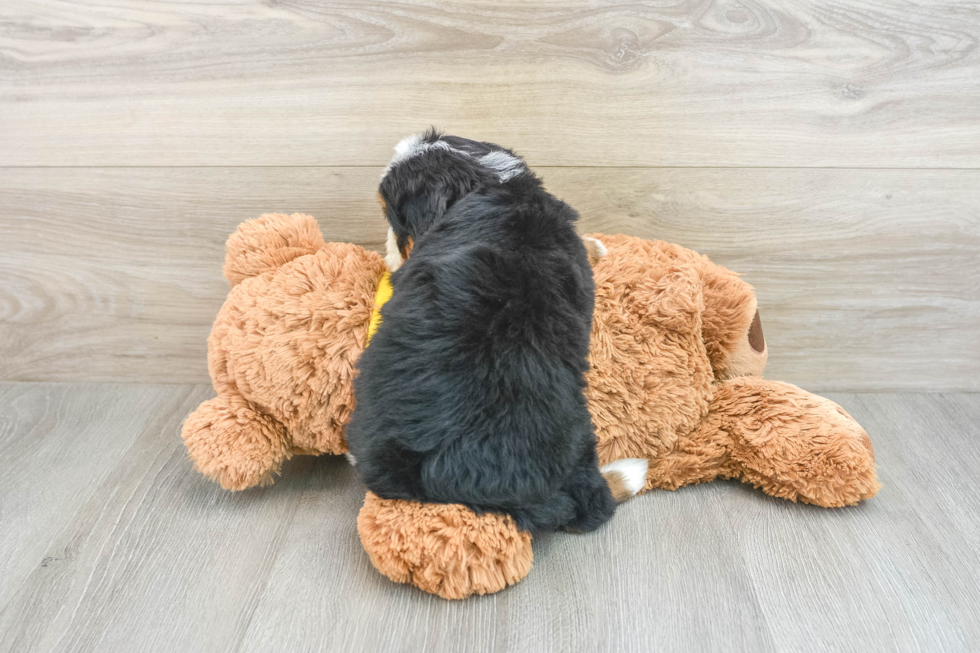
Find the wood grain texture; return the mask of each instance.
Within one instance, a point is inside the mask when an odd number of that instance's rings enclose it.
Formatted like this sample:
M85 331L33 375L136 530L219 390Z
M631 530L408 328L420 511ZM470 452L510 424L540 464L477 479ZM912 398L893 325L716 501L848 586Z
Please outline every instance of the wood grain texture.
M76 541L62 541L63 547L52 546L52 542L64 536L63 529L87 503L103 484L114 486L117 467L143 432L161 430L160 416L171 419L187 407L188 388L180 386L122 386L113 389L94 385L71 385L0 384L0 496L0 607L15 592L25 589L25 582L31 572L43 567L50 574L76 554Z
M582 212L581 229L662 239L686 245L737 271L757 288L771 354L767 375L815 390L980 390L980 246L980 171L542 168L547 186ZM350 241L380 249L386 230L374 197L379 169L369 168L184 168L6 170L0 177L0 329L0 380L207 382L206 336L228 289L220 274L224 240L240 221L267 211L302 211L317 216L328 240Z
M814 650L974 650L980 643L980 628L976 619L980 605L976 582L980 557L976 539L978 502L974 477L980 461L974 447L980 432L965 414L980 407L979 395L831 395L868 429L874 443L882 490L879 495L843 519L833 512L771 502L767 510L746 512L745 505L734 506L729 514L733 524L739 526L739 548L757 586L768 590L759 593L767 622L783 624L774 638L778 650L796 649L803 640ZM822 599L829 594L839 597L832 605Z
M718 482L672 492L654 491L624 505L604 529L589 535L556 534L535 539L535 565L527 579L502 593L453 603L387 581L371 567L356 536L355 519L365 491L343 458L295 458L274 486L231 495L193 472L176 432L182 418L209 391L199 386L0 384L0 416L15 415L0 427L2 451L27 452L40 440L38 456L0 456L0 479L5 499L18 478L17 505L4 504L4 526L27 516L49 530L7 529L0 538L0 560L21 577L0 594L0 651L355 651L536 651L598 650L795 651L976 650L980 643L978 613L980 458L976 453L980 395L831 395L866 427L874 441L883 488L877 497L856 508L829 510L773 499L737 482ZM79 469L96 469L85 457L112 450L82 497L66 488ZM78 432L81 461L44 449L53 437L65 441ZM120 407L140 403L138 423Z
M938 2L677 0L655 4L540 0L486 3L453 1L319 2L314 1L167 3L142 0L106 4L64 0L6 0L0 10L0 147L4 165L383 165L398 138L433 123L455 132L500 142L526 153L532 165L980 167L980 7L972 0Z

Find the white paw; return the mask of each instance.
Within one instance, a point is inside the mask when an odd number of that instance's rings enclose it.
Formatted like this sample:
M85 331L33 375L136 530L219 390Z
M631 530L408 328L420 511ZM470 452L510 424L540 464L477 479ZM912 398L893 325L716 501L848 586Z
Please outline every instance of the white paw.
M608 250L602 241L591 237L583 237L583 242L589 255L596 259L602 258L608 254Z
M628 458L613 461L601 467L600 471L604 476L608 473L616 473L620 475L632 496L634 496L642 490L646 483L648 467L648 460L643 458Z

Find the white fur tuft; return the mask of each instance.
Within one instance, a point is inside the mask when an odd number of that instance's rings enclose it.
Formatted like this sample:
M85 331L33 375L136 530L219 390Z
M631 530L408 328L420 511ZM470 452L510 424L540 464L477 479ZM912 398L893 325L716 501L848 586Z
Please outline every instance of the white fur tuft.
M518 158L502 151L494 151L483 156L478 160L482 165L496 172L501 182L505 182L514 177L524 172L525 168L523 162Z
M390 161L382 173L381 178L383 179L394 166L403 161L424 152L429 144L423 142L424 133L417 133L405 137L397 143L394 149L395 154Z
M627 487L633 496L640 492L646 484L646 480L648 468L648 460L641 458L628 458L613 461L601 467L599 471L603 474L610 472L619 473L625 480Z
M438 149L455 152L468 157L473 156L466 152L455 148L445 141L423 142L424 132L407 136L400 141L395 147L395 153L380 177L384 179L394 166L408 159L433 149ZM485 167L496 172L501 182L505 182L526 171L523 161L519 158L502 151L493 151L477 159Z
M384 258L389 272L395 272L405 262L398 248L396 236L392 228L389 226L386 241L386 253Z
M356 466L357 461L355 456L349 452L348 452L344 454L351 466Z
M411 155L412 152L417 149L422 139L423 134L419 133L407 136L397 143L394 149L395 149L396 157L402 157L406 158Z
M602 258L608 254L608 250L602 241L598 239L590 237L583 237L587 250L597 258Z

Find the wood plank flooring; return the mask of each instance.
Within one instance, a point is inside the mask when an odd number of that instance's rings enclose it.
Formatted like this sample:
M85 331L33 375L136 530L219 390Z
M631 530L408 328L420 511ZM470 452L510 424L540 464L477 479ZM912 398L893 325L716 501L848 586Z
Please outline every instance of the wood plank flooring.
M970 651L980 646L980 520L979 394L830 394L866 427L874 441L883 489L877 497L856 508L828 510L776 500L735 482L714 483L670 492L653 492L624 505L610 525L588 536L557 534L535 540L535 566L523 583L495 595L452 603L388 581L373 570L358 541L354 521L365 491L342 458L292 459L274 486L232 495L193 472L177 433L182 418L211 392L207 386L169 385L0 383L0 651L407 651L637 651L660 650L721 651Z

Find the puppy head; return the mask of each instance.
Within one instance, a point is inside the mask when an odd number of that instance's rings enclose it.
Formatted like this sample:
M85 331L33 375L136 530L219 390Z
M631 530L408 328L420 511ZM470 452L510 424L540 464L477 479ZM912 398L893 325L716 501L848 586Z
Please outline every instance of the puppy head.
M433 129L406 137L395 147L395 154L382 175L379 191L382 206L389 226L387 263L391 271L397 269L408 255L415 241L430 228L459 200L473 191L489 186L501 184L528 172L523 160L511 151L494 144L441 134Z

